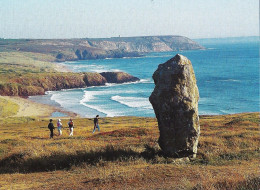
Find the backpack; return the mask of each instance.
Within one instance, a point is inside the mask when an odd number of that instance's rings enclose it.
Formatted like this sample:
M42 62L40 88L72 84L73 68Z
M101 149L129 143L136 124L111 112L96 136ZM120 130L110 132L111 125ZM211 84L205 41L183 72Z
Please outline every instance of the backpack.
M73 126L73 122L71 120L69 123L69 127L72 127Z

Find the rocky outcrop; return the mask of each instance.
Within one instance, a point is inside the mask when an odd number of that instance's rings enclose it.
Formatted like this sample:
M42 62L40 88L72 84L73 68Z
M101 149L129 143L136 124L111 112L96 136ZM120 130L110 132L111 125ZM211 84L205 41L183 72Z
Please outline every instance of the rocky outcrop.
M46 73L30 74L26 74L22 76L14 76L10 77L9 81L4 83L0 83L0 95L7 96L27 96L40 95L44 95L46 91L55 91L63 89L82 88L90 86L96 86L105 85L105 83L111 82L112 79L114 83L130 82L139 80L139 78L133 76L126 73L120 72L119 73L115 72L111 72L103 76L98 73Z
M77 60L86 60L97 59L114 58L132 57L142 57L140 56L142 55L137 52L128 52L124 50L120 49L110 50L101 50L97 51L96 49L83 49L81 50L77 49L75 53ZM60 61L58 58L57 61Z
M135 77L134 77L131 75L127 73L123 72L102 72L104 73L100 73L105 79L106 77L107 82L110 83L119 83L132 82L139 81L139 78Z
M98 73L86 73L83 78L84 82L85 82L86 86L98 86L105 85L106 82L107 84L107 79L100 74Z
M152 105L156 115L160 132L159 143L162 150L167 154L181 157L184 156L195 156L197 152L197 148L200 131L198 112L198 106L199 94L193 69L191 62L184 56L178 54L174 57L163 64L159 65L157 70L154 72L153 76L155 87L149 99Z

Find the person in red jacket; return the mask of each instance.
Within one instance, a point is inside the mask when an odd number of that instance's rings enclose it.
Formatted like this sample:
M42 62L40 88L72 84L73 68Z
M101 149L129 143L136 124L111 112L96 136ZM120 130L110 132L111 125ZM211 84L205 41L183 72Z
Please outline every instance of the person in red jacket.
M74 124L71 118L68 123L69 129L70 129L70 133L69 136L73 136L73 132Z

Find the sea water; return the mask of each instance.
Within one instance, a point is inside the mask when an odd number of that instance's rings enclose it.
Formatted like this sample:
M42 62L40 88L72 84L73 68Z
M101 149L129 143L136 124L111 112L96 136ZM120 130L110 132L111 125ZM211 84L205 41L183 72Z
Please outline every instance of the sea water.
M215 115L220 114L228 114L244 112L254 112L259 111L259 42L257 37L256 40L247 41L247 40L240 41L224 40L197 40L207 49L203 50L180 51L172 52L150 53L142 57L134 58L109 59L95 60L88 60L62 63L74 72L92 72L123 71L142 79L138 82L119 84L107 84L104 86L65 90L53 92L48 92L46 96L29 97L32 99L44 103L57 104L66 110L74 112L84 117L93 117L98 114L102 117L125 116L137 116L154 117L155 115L151 105L149 102L149 97L154 88L154 83L152 79L152 75L157 68L159 64L163 63L173 57L178 53L183 55L191 60L195 73L200 94L199 107L199 114Z

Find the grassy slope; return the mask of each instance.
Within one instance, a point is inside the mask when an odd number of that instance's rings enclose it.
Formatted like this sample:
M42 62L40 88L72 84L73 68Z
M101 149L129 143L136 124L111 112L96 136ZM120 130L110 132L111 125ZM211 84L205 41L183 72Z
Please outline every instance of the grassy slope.
M38 77L42 74L51 73L55 71L55 65L50 61L55 61L53 57L45 54L35 53L26 52L12 51L4 51L0 52L0 86L3 90L4 88L8 89L12 89L13 93L17 95L19 94L14 92L14 91L18 91L18 84L12 81L15 80L20 77L29 76L38 76ZM28 90L35 90L30 87ZM22 86L26 88L26 85Z
M17 113L19 109L19 105L18 105L11 101L4 99L0 97L0 116L4 118L10 116L16 115L16 113Z
M54 64L49 62L51 62L55 60L55 58L50 55L43 54L39 53L24 52L14 51L8 52L0 52L0 71L1 75L12 73L22 74L23 73L32 73L47 72L54 71Z
M87 189L91 188L112 189L153 189L157 188L170 189L259 189L258 167L259 161L259 138L258 133L259 113L247 113L242 114L219 116L201 116L201 134L197 158L190 162L164 158L157 144L158 134L157 121L153 118L124 117L110 118L102 118L100 121L102 133L91 134L93 120L81 118L74 121L76 126L74 137L68 137L68 128L64 129L62 138L57 136L53 139L48 138L49 133L47 127L48 119L28 118L8 118L1 121L0 140L0 189L27 189ZM68 121L63 119L64 124Z

